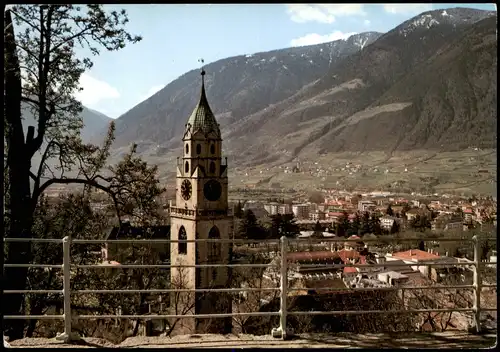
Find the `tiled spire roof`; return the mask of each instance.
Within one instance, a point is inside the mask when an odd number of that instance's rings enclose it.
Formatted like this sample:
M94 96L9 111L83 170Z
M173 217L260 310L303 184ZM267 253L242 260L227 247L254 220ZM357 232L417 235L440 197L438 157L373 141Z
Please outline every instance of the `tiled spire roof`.
M202 79L201 95L199 102L190 117L187 123L186 129L190 129L193 134L200 130L205 134L212 132L219 138L221 137L219 126L211 109L208 102L205 91L204 82L205 71L202 69L201 73Z

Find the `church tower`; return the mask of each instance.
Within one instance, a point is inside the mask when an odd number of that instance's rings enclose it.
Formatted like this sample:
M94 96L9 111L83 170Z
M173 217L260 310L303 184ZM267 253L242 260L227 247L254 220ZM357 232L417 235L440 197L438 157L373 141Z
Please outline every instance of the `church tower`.
M228 192L227 159L223 163L222 156L222 140L219 126L209 105L206 95L204 84L205 70L201 71L201 95L198 103L188 120L184 132L182 157L178 158L176 186L176 206L171 208L170 214L171 224L171 240L220 239L228 239L232 220L228 213ZM172 288L190 289L223 288L230 286L229 269L221 264L229 264L230 243L204 242L171 243L171 263L188 265L201 264L220 264L216 266L207 268L171 268L171 282ZM199 292L187 292L182 294L174 293L171 298L171 307L176 306L176 314L186 314L231 313L231 302L227 293ZM208 318L184 319L183 326L196 333L222 333L231 331L231 317L227 318Z

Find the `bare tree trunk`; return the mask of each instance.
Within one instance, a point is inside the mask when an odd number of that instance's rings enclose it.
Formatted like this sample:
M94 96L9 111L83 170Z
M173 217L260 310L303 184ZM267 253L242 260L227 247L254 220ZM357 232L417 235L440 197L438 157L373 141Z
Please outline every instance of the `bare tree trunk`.
M9 188L6 209L10 218L6 233L9 238L26 238L31 237L31 228L33 220L33 206L30 191L30 162L31 158L27 143L25 143L22 125L21 102L21 78L19 62L17 57L13 26L10 11L6 11L4 19L4 52L5 64L4 68L5 78L4 124L6 128L8 179ZM6 264L28 264L31 259L31 244L27 242L9 243ZM6 283L6 288L12 290L20 290L25 289L28 268L6 268L4 272ZM4 315L14 315L22 312L23 294L8 294L3 299ZM7 320L4 327L7 334L12 340L22 338L24 330L24 320ZM28 131L28 139L35 131L31 127Z
M15 238L27 238L31 237L32 215L25 209L29 206L22 206L18 200L13 200L10 207L11 222L8 231L8 237ZM6 264L27 264L31 262L31 243L27 242L16 242L8 244L8 255L6 259ZM28 268L5 268L6 288L12 290L22 290L26 288L26 281L28 272ZM22 314L23 294L10 294L3 297L4 315L11 315ZM6 320L5 325L5 330L11 340L22 338L24 330L24 320ZM11 195L16 196L26 188L20 179L16 180L17 174L15 171L11 173L11 180L15 180L11 185ZM29 191L29 179L27 182ZM16 193L17 189L21 191ZM25 199L30 198L22 197Z

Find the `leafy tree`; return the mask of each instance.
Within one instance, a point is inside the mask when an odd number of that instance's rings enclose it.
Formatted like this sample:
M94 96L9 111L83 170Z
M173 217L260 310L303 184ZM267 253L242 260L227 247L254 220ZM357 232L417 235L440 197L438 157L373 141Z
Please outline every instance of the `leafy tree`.
M361 221L361 230L360 234L363 235L371 232L371 226L370 215L368 212L364 212Z
M273 238L280 238L281 236L292 237L299 233L299 228L297 224L296 226L295 219L293 213L291 214L276 214L271 216L271 220L270 235Z
M347 212L343 212L343 214L339 219L338 227L337 236L342 237L348 236L347 235L351 224L349 220Z
M120 168L109 170L107 177L101 173L109 156L109 150L114 137L114 125L112 124L102 147L83 143L80 136L82 104L74 98L73 93L79 89L80 74L93 66L90 58L78 58L75 51L79 46L97 56L102 48L109 51L114 51L124 48L126 44L138 42L141 38L130 34L123 28L128 21L126 11L106 13L101 5L91 4L83 6L82 5L16 5L5 11L4 24L4 120L6 152L5 169L6 186L5 213L7 224L5 234L9 237L29 238L33 236L34 215L42 194L51 186L57 184L79 184L101 189L111 196L117 209L134 198L133 204L142 205L156 192L158 182L149 183L156 172L156 168L151 168L134 157L135 147ZM8 243L6 263L28 263L32 260L31 243ZM9 290L25 290L28 268L6 268L4 273ZM14 294L4 297L5 314L18 314L22 308L22 295ZM23 337L24 321L20 320L6 321L6 330L11 339ZM34 126L28 126L26 136L23 129L21 104L26 104L37 120L36 135ZM42 155L39 164L35 167L33 157L38 152ZM23 31L15 34L12 18ZM50 167L50 160L57 160L58 167ZM133 187L138 181L147 187Z
M361 219L358 213L356 213L354 218L350 225L348 232L348 236L355 235L359 235L362 229L361 226Z
M39 238L62 238L70 234L75 239L101 239L111 221L105 212L95 211L90 206L89 195L81 193L61 197L56 204L49 204L46 197L42 197L34 215L33 233ZM125 270L76 268L71 277L72 290L99 289L138 289L163 288L169 284L169 279L161 269L129 269ZM147 294L123 294L107 295L74 293L72 297L72 309L77 313L83 311L104 314L116 314L117 308L121 308L123 314L141 314L146 313ZM117 327L111 327L107 321L99 319L95 321L85 321L75 322L73 326L74 331L86 336L104 337L113 340L117 338L121 341L127 329L123 324ZM126 264L161 264L159 253L152 249L151 245L128 245L120 246L120 258L112 258ZM43 290L51 289L56 290L62 286L61 270L51 269L30 268L28 272L28 288ZM53 305L62 307L62 297L58 294L27 294L24 301L26 309L32 315L40 315L47 314L47 309ZM61 264L62 256L62 244L50 243L35 243L32 248L33 262L37 264ZM99 264L101 260L101 244L82 244L72 243L71 248L71 259L74 264ZM26 332L27 338L35 335L50 336L62 330L62 323L52 324L53 322L30 320ZM150 219L142 224L157 224L156 220ZM131 333L137 334L138 323ZM145 231L141 234L147 237L149 232ZM154 212L151 217L157 217Z
M395 234L399 232L400 231L400 227L398 222L396 221L394 221L391 227L390 232L391 234Z
M390 216L394 216L394 213L392 208L392 204L389 204L386 210L386 214Z
M406 215L406 214L411 208L408 203L404 203L401 211L401 214L404 218Z
M314 227L313 234L313 236L318 237L323 237L323 229L319 221L317 221Z
M317 191L316 192L312 192L309 197L309 201L312 203L324 203L325 199L322 193Z
M240 226L240 232L242 236L243 237L248 238L249 230L249 229L254 228L259 225L256 217L252 210L250 209L246 209L248 210L244 211L242 222Z
M346 233L346 229L344 228L342 220L342 216L336 224L335 222L334 229L334 233L338 236L340 236L345 237Z
M381 229L380 219L377 215L373 214L372 214L370 218L370 228L372 233L378 236L379 235L382 233L382 227Z
M417 230L421 232L425 232L427 229L431 229L431 223L427 216L423 215L416 215L416 217L410 221L410 227Z
M299 228L297 224L296 225L296 220L293 213L289 214L284 214L282 217L282 235L283 235L287 237L292 237L299 233Z
M491 243L491 241L487 240L482 240L479 245L481 249L480 254L481 252L481 256L480 259L483 260L488 260L488 254L491 250L495 250L496 248L495 243Z
M271 225L269 230L271 238L275 238L276 239L280 237L282 224L282 215L280 214L275 214L271 216L270 215L271 221Z
M263 239L267 237L267 233L265 229L260 225L255 215L251 209L249 209L244 212L243 218L240 224L239 230L239 234L242 238L253 239Z
M234 216L237 218L241 219L243 217L244 213L243 214L243 209L242 205L240 201L238 201L237 205L235 207Z

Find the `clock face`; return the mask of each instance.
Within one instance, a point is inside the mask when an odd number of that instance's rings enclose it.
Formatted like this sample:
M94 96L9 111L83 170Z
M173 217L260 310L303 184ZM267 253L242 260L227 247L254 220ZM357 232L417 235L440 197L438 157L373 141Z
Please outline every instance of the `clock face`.
M216 201L220 198L222 191L222 187L220 183L218 181L214 180L210 180L205 184L204 189L204 195L207 200L212 201Z
M192 187L191 184L189 180L184 180L181 185L181 195L183 199L187 201L188 200L191 198L192 191Z

